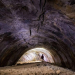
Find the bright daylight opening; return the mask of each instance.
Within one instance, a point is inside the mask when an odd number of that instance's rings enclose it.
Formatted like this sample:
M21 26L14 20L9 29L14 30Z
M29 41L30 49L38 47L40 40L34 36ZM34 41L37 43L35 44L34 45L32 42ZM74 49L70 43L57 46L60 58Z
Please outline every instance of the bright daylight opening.
M43 61L47 62L54 63L54 61L50 52L50 51L47 50L43 48L36 48L32 49L24 53L18 61L17 64L31 63L36 62L43 62Z

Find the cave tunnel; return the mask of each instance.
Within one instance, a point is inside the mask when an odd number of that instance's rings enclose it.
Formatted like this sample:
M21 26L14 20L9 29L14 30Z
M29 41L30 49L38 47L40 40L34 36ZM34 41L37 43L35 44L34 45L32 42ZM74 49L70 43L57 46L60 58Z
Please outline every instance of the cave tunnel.
M43 48L36 48L29 50L27 52L26 51L24 55L23 53L23 55L18 61L16 64L30 63L37 62L43 62L43 61L47 62L54 63L54 62L51 52L50 52L47 50Z
M52 63L62 67L70 69L74 71L75 71L75 7L75 3L73 3L74 0L70 1L72 0L9 0L0 0L0 67L10 66L24 63L43 62L43 61L46 62ZM31 59L35 59L34 61Z

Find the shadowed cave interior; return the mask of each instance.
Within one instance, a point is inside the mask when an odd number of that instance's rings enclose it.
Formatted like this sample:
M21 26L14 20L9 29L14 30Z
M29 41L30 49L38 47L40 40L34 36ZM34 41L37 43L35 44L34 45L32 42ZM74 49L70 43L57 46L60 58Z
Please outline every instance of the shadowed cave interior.
M45 62L46 62L68 69L75 71L75 0L0 0L0 67L2 67L16 65L16 66L19 65L27 63Z

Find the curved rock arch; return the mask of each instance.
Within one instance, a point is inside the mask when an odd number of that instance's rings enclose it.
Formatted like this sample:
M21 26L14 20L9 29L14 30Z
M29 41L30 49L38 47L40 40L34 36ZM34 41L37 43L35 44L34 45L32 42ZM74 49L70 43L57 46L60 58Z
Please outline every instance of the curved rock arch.
M62 14L60 11L55 9L49 5L49 2L47 1L45 6L40 9L39 4L40 0L34 1L36 0L33 0L33 3L31 3L31 0L27 0L24 2L26 0L21 1L19 1L15 0L15 2L14 4L13 2L14 0L11 0L10 2L5 0L1 0L2 8L4 8L0 10L4 10L3 13L0 13L1 16L4 16L2 17L0 17L0 66L14 65L16 63L23 53L30 49L38 47L43 47L49 49L47 50L51 50L54 56L53 58L55 59L56 63L63 67L66 67L71 69L75 69L75 51L75 26L66 15ZM43 7L44 2L41 2ZM6 11L6 15L5 13Z

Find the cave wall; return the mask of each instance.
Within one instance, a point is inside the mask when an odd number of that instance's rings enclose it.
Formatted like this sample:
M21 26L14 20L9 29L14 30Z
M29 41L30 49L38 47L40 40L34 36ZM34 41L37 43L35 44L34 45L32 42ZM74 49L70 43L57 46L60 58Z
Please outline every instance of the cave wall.
M56 64L58 64L63 67L69 68L75 70L75 36L75 25L73 21L73 20L75 17L72 19L70 17L63 13L64 9L63 11L52 5L54 4L55 6L56 2L58 2L61 0L55 1L56 0L51 1L47 0L36 0L38 1L32 0L9 0L11 1L5 0L1 0L0 3L0 66L14 65L16 63L23 53L30 49L38 47L43 47L51 51ZM69 5L68 0L62 2L62 0L60 1L66 5L66 4ZM66 7L61 6L64 8ZM69 2L71 2L70 0Z

